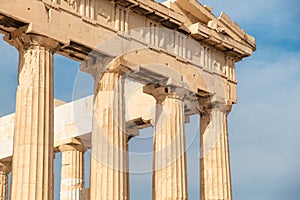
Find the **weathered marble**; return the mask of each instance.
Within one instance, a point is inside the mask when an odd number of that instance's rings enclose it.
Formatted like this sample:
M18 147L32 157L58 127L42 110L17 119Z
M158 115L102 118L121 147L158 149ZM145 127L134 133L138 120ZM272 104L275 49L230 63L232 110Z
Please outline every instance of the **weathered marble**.
M11 163L3 162L0 161L0 200L8 200L8 174L10 173L11 169Z
M186 92L184 88L171 89L171 87L161 87L155 88L146 86L144 91L154 96L157 101L155 120L155 128L153 150L154 156L153 160L154 164L152 183L152 200L169 200L188 199L187 184L187 175L185 145L185 128L184 123L185 119L184 112L184 104L183 100L186 94Z
M94 110L92 134L91 163L90 196L91 199L113 200L117 199L121 200L125 200L129 199L129 185L128 162L128 148L125 121L124 84L125 80L122 74L119 70L119 63L112 63L107 71L101 73L101 77L99 73L93 73L93 70L84 69L93 75L95 79L94 98ZM100 72L95 68L93 69L97 72Z
M57 148L61 145L70 143L75 138L80 138L84 143L87 148L91 148L92 115L93 117L93 95L60 105L56 99L56 105L54 119L55 120L54 125L54 147ZM126 106L126 128L128 133L150 126L151 116L150 110L155 106L155 99L142 91L142 87L138 84L127 81L127 85L125 82L125 96L127 97ZM4 151L0 150L0 159L12 159L13 153L13 136L15 120L15 115L14 113L0 118L0 147L6 150ZM138 124L134 123L139 120ZM137 106L141 109L136 109Z
M11 200L32 199L53 200L53 145L54 135L53 131L54 125L54 105L53 58L53 54L58 47L58 43L51 39L35 35L17 35L13 38L10 38L9 42L19 50L19 67L18 84L16 106L16 114L14 134L14 140L12 174Z
M232 104L237 103L235 63L252 54L256 49L255 40L222 12L218 18L211 13L212 9L194 0L168 0L161 4L152 0L125 0L121 1L101 0L27 0L25 5L23 0L0 0L0 33L5 34L5 40L19 49L19 82L17 96L15 121L13 116L4 119L10 122L0 123L0 145L7 149L7 153L0 152L0 158L12 159L12 135L9 131L14 132L14 140L12 172L11 200L53 200L53 145L63 152L62 181L62 198L78 199L81 189L83 196L88 196L88 189L84 189L81 180L83 176L82 169L83 149L79 149L71 143L74 137L80 138L85 144L90 143L92 99L64 106L57 112L57 138L54 145L53 111L53 56L54 52L89 65L84 69L95 77L94 111L92 133L92 146L90 198L104 200L129 199L128 156L128 136L137 136L140 129L155 124L154 150L153 199L187 199L187 192L184 121L185 115L195 115L198 109L183 102L184 94L176 84L183 83L190 92L198 98L207 98L212 97ZM227 128L228 106L223 107L218 104L211 104L201 111L201 200L224 199L231 200L231 192ZM125 77L124 72L134 81L142 85L157 84L148 94L155 96L158 101L155 120L151 114L152 98L146 104L140 91L132 97L129 115L135 118L130 120L125 118L124 82ZM7 176L3 175L3 182L5 194ZM79 105L77 118L74 105ZM174 80L174 85L170 87L169 80ZM143 109L135 111L142 103Z
M227 130L227 116L232 106L227 106L223 103L214 103L205 108L201 114L200 119L200 146L201 150L200 167L200 188L201 200L215 200L213 199L232 200L231 187L230 167L229 156L228 132Z
M86 148L80 140L74 138L72 142L59 146L59 149L62 153L62 160L61 177L60 200L83 200L84 178L84 155Z

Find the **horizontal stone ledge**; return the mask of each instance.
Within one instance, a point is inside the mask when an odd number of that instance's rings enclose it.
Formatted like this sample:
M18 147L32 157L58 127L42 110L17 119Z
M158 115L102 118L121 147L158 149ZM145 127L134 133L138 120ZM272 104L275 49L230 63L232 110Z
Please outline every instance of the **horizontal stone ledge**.
M59 145L72 143L73 138L80 138L83 143L87 148L91 148L91 134L92 128L93 106L93 95L92 95L67 103L59 100L55 100L54 123L54 146L56 150ZM143 85L130 81L126 81L125 93L126 119L126 129L129 139L139 134L139 129L146 128L152 126L152 122L154 111L156 104L156 100L150 95L143 93ZM14 131L15 113L0 118L0 147L6 151L0 151L0 160L6 159L10 160L13 154L13 137ZM185 120L187 124L189 116L197 113L197 109L193 107L188 107L189 103L185 108L186 119Z
M58 147L59 145L67 143L76 137L81 139L88 149L91 145L92 116L93 118L93 95L90 96L67 103L57 100L55 101L54 132L54 147ZM151 116L151 110L155 105L155 99L152 97L142 92L142 87L138 84L127 82L125 94L128 97L126 103L126 109L127 133L129 137L138 135L138 130L142 128L146 128L150 126ZM0 152L0 159L8 158L12 156L13 152L13 135L14 131L15 113L0 118L0 145L2 150Z

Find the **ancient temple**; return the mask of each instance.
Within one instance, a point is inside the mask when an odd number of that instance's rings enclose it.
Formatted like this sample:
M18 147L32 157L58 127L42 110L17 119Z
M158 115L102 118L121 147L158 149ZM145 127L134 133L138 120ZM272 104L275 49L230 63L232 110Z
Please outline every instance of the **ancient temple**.
M159 200L188 199L185 135L184 126L190 115L200 115L200 189L201 200L232 200L230 168L227 117L237 100L236 89L237 84L235 64L251 54L257 48L254 39L243 30L224 13L217 18L211 13L212 9L194 0L169 0L163 3L159 3L152 0L26 0L0 0L0 32L6 35L3 39L19 51L18 81L16 113L0 118L0 200L8 200L8 173L12 173L10 196L12 200L53 200L53 161L55 153L62 152L61 181L60 200L100 199L105 200L130 200L129 183L128 139L138 135L139 130L150 126L154 126L152 199ZM81 62L80 69L94 77L94 96L85 98L72 102L55 105L54 96L53 57L56 53ZM84 151L91 149L90 188L83 188ZM142 85L136 93L134 104L139 106L129 108L128 101L125 92L133 83ZM155 115L149 113L150 107L155 107ZM74 118L74 108L78 114Z

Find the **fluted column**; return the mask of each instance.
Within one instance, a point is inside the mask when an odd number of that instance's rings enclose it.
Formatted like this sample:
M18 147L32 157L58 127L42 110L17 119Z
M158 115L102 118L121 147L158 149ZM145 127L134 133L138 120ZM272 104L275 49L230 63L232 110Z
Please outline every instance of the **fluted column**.
M160 87L158 88L152 88L144 89L145 93L151 94L155 97L157 101L155 121L154 147L153 151L154 153L154 157L152 185L152 200L181 200L188 199L187 184L187 176L186 157L185 148L184 105L183 100L186 94L186 90L182 88Z
M85 0L79 0L79 13L84 16L85 14Z
M230 172L229 151L228 136L227 127L227 116L230 110L231 106L227 106L223 103L214 103L203 109L205 110L201 113L200 122L200 145L201 150L200 167L200 175L201 177L200 182L201 196L201 200L213 200L217 199L222 200L232 200L231 191L231 181Z
M1 162L0 160L0 200L8 200L8 175L11 170L11 163Z
M83 200L83 196L82 191L84 188L84 154L86 150L85 146L78 139L74 139L73 143L70 143L59 146L59 149L62 153L62 158L61 179L60 200Z
M12 177L11 200L42 200L53 200L53 143L54 137L53 133L54 125L54 105L53 58L53 54L58 47L58 43L51 39L42 36L18 34L17 32L5 37L6 41L15 46L19 51L18 86L16 104L16 117L14 133L13 163L12 168Z
M124 79L122 74L119 69L119 63L114 61L103 74L99 69L101 66L86 67L81 70L88 72L94 76L95 80L94 109L92 136L91 163L90 195L91 199L112 200L129 200L129 187L128 164L128 157L127 153L128 149L127 139L125 125L125 116L124 85Z

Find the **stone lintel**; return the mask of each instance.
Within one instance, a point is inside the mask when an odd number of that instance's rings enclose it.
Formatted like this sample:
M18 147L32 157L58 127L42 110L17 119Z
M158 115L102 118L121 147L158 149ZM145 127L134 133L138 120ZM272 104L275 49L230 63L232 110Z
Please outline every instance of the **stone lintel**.
M186 82L190 91L194 94L200 96L209 96L212 94L221 90L218 95L224 98L230 99L232 101L236 101L235 89L235 84L231 82L229 84L228 78L221 75L224 72L216 71L213 72L206 68L200 68L196 67L190 63L186 63L180 62L173 57L169 56L162 52L149 51L148 49L138 50L138 53L133 52L120 57L121 63L123 65L125 65L131 68L130 74L130 78L131 78L145 85L152 84L164 85L169 84L168 81L172 79L174 85L174 80L178 82ZM157 63L153 63L153 59L155 59ZM226 68L224 59L224 70ZM209 81L214 79L215 81ZM215 84L216 81L218 84ZM138 59L136 59L138 55Z
M84 143L86 147L90 148L91 140L92 114L93 96L89 96L72 102L69 102L55 108L54 151L59 153L58 147L64 144L74 143L73 138L79 138ZM4 148L7 151L0 151L0 161L11 162L13 151L13 136L15 120L15 113L9 115L1 117L0 120L0 146ZM138 134L137 129L141 129L146 128L151 126L150 121L152 116L146 112L150 111L151 107L155 105L155 101L153 98L152 102L147 104L147 109L141 110L133 110L136 107L131 107L134 113L129 113L129 110L127 110L126 130L130 130L127 133L130 135L134 135ZM137 96L135 101L139 101L144 102L149 100L148 95L142 93L142 87L137 93L143 95L137 95ZM69 113L74 113L75 116L68 114ZM79 110L74 111L75 108ZM81 127L84 125L85 128Z

